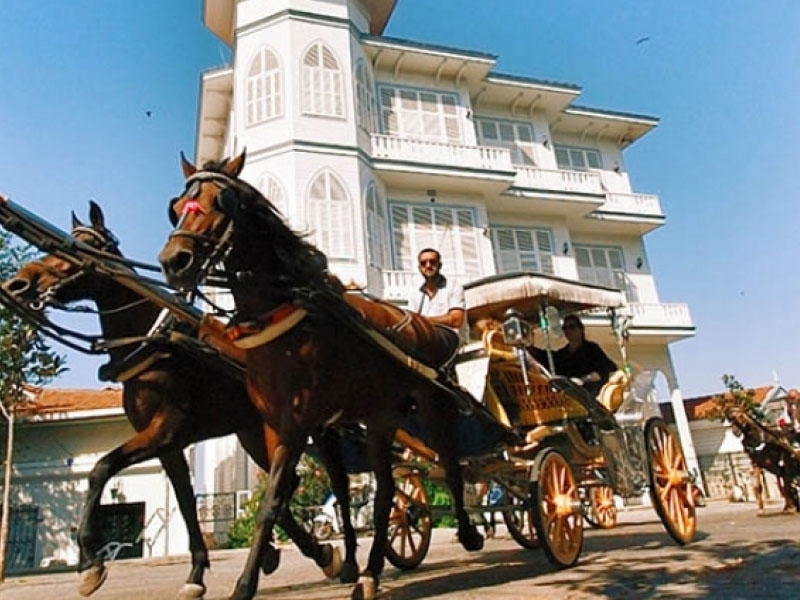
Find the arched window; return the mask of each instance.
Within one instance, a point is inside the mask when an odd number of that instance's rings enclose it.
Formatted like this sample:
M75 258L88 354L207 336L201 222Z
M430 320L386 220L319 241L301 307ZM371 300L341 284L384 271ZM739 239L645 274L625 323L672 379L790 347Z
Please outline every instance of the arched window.
M254 57L247 72L246 87L246 122L248 126L263 122L282 114L282 76L277 56L269 49L262 47Z
M289 208L287 195L282 187L275 177L269 174L264 174L258 181L257 189L270 201L281 214L285 223L289 223Z
M387 250L385 240L386 224L385 207L377 192L377 188L374 182L370 182L366 192L365 198L366 212L365 210L367 240L368 263L381 268L387 267Z
M301 104L303 113L312 115L338 117L344 117L344 109L342 85L342 75L338 62L330 49L321 42L316 42L309 49L303 57L301 69L302 73L302 97Z
M329 170L324 170L312 181L309 191L307 206L308 210L308 221L311 232L311 241L331 258L342 258L349 259L353 258L353 230L350 201L343 185L337 177Z
M376 113L377 115L376 103L373 84L364 60L359 59L356 65L355 72L357 111L357 125L370 132L376 131Z

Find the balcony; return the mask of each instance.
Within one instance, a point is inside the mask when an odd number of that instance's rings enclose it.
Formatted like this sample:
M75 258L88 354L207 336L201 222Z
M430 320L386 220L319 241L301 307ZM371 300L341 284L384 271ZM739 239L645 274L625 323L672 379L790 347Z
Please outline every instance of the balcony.
M371 138L373 166L390 185L401 187L416 187L458 191L468 189L493 193L499 193L509 187L513 181L514 171L509 150L495 147L466 145L380 134L372 134Z
M646 338L668 343L693 336L695 332L688 305L684 303L633 303L627 304L632 318L630 329L631 338L638 339Z
M602 228L610 233L633 234L643 235L662 225L665 219L658 196L650 194L620 193L607 193L603 204L589 215L590 219L603 221L608 224Z
M514 183L514 187L578 194L604 195L599 174L595 172L560 169L547 169L517 166L517 173Z

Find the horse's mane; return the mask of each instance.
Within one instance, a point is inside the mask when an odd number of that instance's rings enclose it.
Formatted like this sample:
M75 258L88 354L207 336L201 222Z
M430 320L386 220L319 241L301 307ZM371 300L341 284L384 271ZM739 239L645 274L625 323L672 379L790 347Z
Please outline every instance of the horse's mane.
M248 215L248 224L256 227L257 233L264 233L264 239L268 239L275 254L287 272L307 283L324 281L328 279L328 264L326 255L306 239L311 232L298 232L289 227L281 214L272 202L263 195L260 191L243 179L236 177L234 179L236 190L253 215ZM223 173L229 159L219 161L210 161L204 164L203 170Z

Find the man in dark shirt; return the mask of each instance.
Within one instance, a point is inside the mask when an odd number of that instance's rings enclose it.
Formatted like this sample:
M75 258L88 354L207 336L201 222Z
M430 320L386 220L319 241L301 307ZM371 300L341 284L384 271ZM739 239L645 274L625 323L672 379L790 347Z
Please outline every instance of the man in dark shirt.
M596 397L602 387L608 380L610 374L617 370L617 366L596 343L586 339L584 325L577 315L569 315L564 318L562 328L568 344L553 353L555 374L571 378L576 383L583 386L592 397ZM529 349L537 361L544 365L548 364L546 351L531 347Z

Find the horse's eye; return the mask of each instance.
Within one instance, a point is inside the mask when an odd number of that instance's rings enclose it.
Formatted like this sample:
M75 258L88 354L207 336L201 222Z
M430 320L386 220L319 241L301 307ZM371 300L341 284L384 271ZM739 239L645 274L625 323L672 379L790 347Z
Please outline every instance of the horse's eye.
M175 227L179 221L177 213L175 209L175 206L179 199L180 198L176 197L170 200L168 207L168 217L170 222L173 227Z

